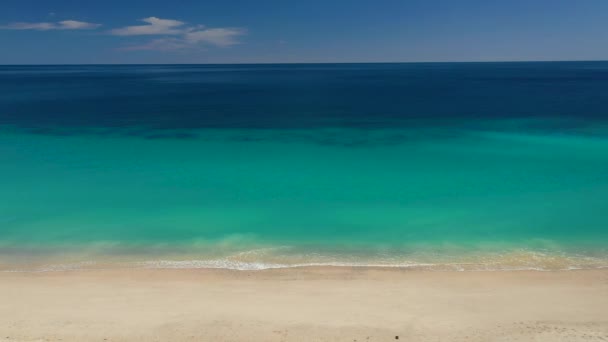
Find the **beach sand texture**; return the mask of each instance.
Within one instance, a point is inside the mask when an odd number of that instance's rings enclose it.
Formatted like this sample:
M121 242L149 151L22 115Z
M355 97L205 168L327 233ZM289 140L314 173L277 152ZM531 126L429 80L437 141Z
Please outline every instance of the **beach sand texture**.
M3 341L352 341L602 341L608 341L608 270L592 270L549 272L522 271L506 272L442 272L396 269L325 267L283 269L259 271L201 270L107 270L0 274L0 336Z

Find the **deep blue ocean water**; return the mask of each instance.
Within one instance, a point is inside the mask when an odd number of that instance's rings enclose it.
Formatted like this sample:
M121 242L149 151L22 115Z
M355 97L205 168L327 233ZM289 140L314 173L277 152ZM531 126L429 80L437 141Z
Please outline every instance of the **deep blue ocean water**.
M566 269L608 267L608 62L534 62L526 63L435 63L375 64L0 66L0 269L108 266L261 268L316 264L345 265L376 265L449 269Z

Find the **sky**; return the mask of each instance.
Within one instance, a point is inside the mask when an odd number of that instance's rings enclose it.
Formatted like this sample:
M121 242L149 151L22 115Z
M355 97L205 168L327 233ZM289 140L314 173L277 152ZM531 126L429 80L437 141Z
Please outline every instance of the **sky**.
M398 62L497 61L552 60L608 60L608 0L324 0L94 0L1 0L0 5L0 64L96 64L145 63L307 63L330 62Z

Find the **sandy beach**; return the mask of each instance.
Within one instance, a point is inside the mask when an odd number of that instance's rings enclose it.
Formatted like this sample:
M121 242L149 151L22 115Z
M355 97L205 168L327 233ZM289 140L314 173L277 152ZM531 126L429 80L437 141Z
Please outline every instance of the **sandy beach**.
M199 270L109 270L0 274L0 338L5 341L390 341L394 340L417 341L608 341L608 270L545 272L437 272L399 269L343 268L325 268L284 269L259 271Z

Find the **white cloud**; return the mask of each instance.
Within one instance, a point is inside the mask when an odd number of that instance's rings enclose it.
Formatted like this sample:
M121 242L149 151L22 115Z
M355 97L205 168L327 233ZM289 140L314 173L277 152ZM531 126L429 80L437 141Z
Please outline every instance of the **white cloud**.
M236 28L208 28L210 29L196 30L190 31L184 34L184 39L188 42L194 44L201 43L205 43L218 46L226 46L233 45L238 43L237 37L242 35L246 33L245 30Z
M149 24L145 25L129 26L122 28L110 30L110 34L121 36L144 35L174 35L183 33L183 30L179 29L179 27L184 25L184 22L168 19L162 19L155 17L149 17L140 20Z
M208 45L223 47L238 44L238 37L242 35L246 34L246 30L238 28L207 28L202 25L186 26L184 22L178 20L166 19L162 19L155 17L140 19L148 25L129 26L111 30L110 34L121 36L152 35L167 36L163 38L155 39L143 44L124 47L122 50L159 50L163 51L185 49Z
M43 22L37 23L33 23L20 22L16 23L12 23L2 27L3 29L24 30L49 30L56 29L56 25L53 23Z
M94 29L102 25L99 24L91 23L87 22L72 20L63 20L65 21L53 22L42 22L34 23L22 22L12 23L5 26L0 26L0 28L4 29L19 30L37 30L41 31L54 30L73 30L90 29Z
M98 24L97 24L79 21L73 20L63 20L65 21L60 21L59 24L60 25L62 29L93 29L98 27L102 25Z

